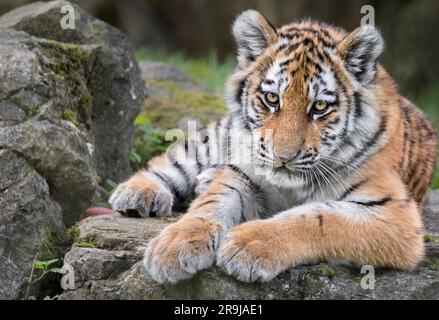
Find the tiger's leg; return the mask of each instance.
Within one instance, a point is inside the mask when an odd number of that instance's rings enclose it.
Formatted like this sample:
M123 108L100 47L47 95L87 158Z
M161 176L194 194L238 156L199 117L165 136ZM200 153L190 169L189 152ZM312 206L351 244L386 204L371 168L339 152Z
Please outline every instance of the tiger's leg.
M173 150L152 159L148 164L147 168L138 172L129 179L118 186L111 196L109 200L113 210L123 212L136 211L143 217L171 215L173 206L186 202L193 194L197 185L197 176L202 172L209 169L216 160L211 154L215 155L225 151L217 150L221 144L221 139L225 139L227 135L222 128L226 126L229 121L229 116L221 120L211 124L207 128L192 135L186 143L181 143Z
M169 282L174 283L191 277L198 271L208 268L214 263L217 249L223 236L228 229L245 221L258 218L258 200L254 195L254 186L249 178L237 168L225 168L217 173L213 181L192 204L186 214L177 222L167 227L155 238L151 240L145 253L144 265L146 269L157 282Z
M167 153L150 160L148 168L138 172L125 182L120 184L110 197L109 202L112 206L113 210L125 213L135 211L142 217L166 216L171 215L173 206L184 202L192 193L195 186L195 178L199 172L198 166L194 163L170 157Z
M408 198L405 192L386 195L369 189L351 196L341 201L332 201L309 204L286 211L266 220L260 220L246 223L231 229L223 241L218 253L217 261L228 273L243 281L269 281L281 272L301 264L335 260L349 260L362 265L366 264L381 267L387 267L405 270L413 270L422 259L424 248L421 219L419 209L413 200Z

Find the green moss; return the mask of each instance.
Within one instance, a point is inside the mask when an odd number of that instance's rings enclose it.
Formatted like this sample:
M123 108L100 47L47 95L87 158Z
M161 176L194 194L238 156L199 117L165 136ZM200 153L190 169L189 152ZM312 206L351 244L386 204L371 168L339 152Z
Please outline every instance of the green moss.
M61 116L62 119L68 121L72 121L70 122L76 123L77 121L77 113L69 109L64 109L66 110L62 111Z
M61 259L70 248L79 236L79 223L77 223L72 226L64 231L60 233L56 233L46 228L45 233L43 240L43 247L38 254L39 260Z
M41 281L38 281L38 288L37 299L41 299L47 296L53 297L62 292L60 285L60 268L61 268L64 255L70 250L72 243L75 242L79 235L78 223L60 233L51 231L49 227L45 227L44 231L43 244L39 251L31 253L32 255L38 259L38 262L41 266L41 262L46 263L50 263L50 271L46 274L42 273L41 267L34 265L34 278L37 279L41 276ZM31 286L32 289L37 282L34 282Z
M73 243L72 247L87 248L95 248L96 246L96 244L95 243L85 242L81 242L79 243Z
M79 227L79 221L72 226L66 230L65 235L66 241L72 243L76 241L79 237L80 232Z
M311 271L310 271L312 275L320 277L324 277L333 278L336 274L335 270L326 264L321 264L311 268Z
M85 70L89 55L88 51L78 45L61 43L50 40L42 42L43 53L49 59L49 68L52 72L56 82L61 83L70 103L65 110L61 110L60 115L65 120L71 121L78 125L87 123L91 119L92 99L91 94L87 87L87 80L85 74Z
M141 117L148 117L153 125L165 129L170 129L178 127L180 120L185 117L189 117L198 119L205 124L209 123L223 117L227 110L226 106L223 100L220 96L204 93L188 91L183 90L175 83L167 81L148 80L147 84L155 88L154 90L162 92L159 96L152 96L146 100L143 109L140 114Z
M436 260L431 261L428 266L429 269L435 271L439 271L439 260L435 259Z
M101 23L97 22L98 23L94 23L91 25L90 32L93 37L97 39L100 39L103 32L104 32L105 28Z
M431 235L425 235L424 239L425 243L439 243L439 237Z

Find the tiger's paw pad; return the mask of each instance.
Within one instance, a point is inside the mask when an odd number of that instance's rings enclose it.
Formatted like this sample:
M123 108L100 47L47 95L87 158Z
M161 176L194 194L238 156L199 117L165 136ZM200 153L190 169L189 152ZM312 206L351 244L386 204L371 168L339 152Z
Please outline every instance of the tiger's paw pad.
M150 241L146 250L144 260L144 265L147 271L156 282L163 283L175 283L190 278L199 271L208 268L213 265L219 244L222 231L220 226L214 223L199 219L184 219L167 227L155 238Z
M134 177L126 182L120 184L112 194L109 200L113 210L121 213L127 216L136 216L136 213L144 218L158 216L170 216L172 212L173 198L172 194L165 188L154 181L150 181L145 178Z

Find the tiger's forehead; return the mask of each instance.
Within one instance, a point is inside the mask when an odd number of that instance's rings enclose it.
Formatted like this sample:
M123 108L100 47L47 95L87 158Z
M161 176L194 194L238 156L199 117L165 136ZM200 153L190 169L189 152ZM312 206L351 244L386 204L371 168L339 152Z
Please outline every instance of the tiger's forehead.
M281 52L271 57L270 61L263 73L262 80L260 88L264 91L278 92L280 95L288 89L296 94L304 95L311 99L315 99L320 95L328 92L333 95L337 89L336 75L331 68L332 64L330 57L321 58L313 49L306 45L301 45L294 51L286 55Z
M335 92L337 83L335 73L332 69L334 56L337 44L345 37L346 33L344 30L320 23L309 20L303 21L284 26L277 30L278 41L272 45L270 49L266 51L266 57L264 66L259 69L262 71L262 77L261 89L265 91L273 91L281 93L288 87L292 85L299 89L298 84L301 84L308 97L313 97L318 96L320 91Z
M343 29L332 26L327 24L314 21L310 20L305 20L289 24L277 29L277 34L280 41L295 40L301 40L308 39L316 45L330 47L334 47L348 34Z

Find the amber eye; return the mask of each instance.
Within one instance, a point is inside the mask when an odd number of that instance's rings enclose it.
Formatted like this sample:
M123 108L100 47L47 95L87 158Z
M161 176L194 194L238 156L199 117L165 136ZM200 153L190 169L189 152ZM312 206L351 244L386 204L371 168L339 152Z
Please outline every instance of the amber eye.
M326 102L320 101L318 101L313 104L312 109L311 111L316 114L321 114L325 112L328 108L328 104Z
M272 92L269 92L264 95L265 100L268 105L268 106L273 107L278 107L279 103L280 100L278 95Z

